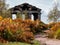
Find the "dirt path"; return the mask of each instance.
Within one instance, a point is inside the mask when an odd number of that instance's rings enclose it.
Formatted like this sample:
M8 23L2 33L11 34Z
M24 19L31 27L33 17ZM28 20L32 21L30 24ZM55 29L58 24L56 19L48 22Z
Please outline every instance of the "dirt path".
M46 37L40 35L36 35L35 38L36 40L40 41L42 45L60 45L60 40L54 39L50 39Z

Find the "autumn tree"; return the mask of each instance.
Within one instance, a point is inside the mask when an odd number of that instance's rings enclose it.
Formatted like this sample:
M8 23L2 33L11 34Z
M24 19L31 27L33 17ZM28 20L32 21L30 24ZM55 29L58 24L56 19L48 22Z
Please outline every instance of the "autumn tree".
M52 10L48 13L48 21L50 21L57 22L60 17L58 7L58 5L55 5Z
M5 0L0 0L0 16L6 17L7 11L7 3L6 5Z

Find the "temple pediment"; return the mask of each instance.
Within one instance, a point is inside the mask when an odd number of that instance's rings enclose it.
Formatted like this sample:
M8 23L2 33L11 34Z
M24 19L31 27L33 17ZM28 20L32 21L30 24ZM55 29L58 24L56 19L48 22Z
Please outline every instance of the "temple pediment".
M11 14L17 14L18 12L22 14L20 15L25 14L27 14L27 16L30 20L32 14L34 18L34 20L38 19L41 20L41 9L40 9L35 6L31 5L27 3L23 3L23 4L18 5L10 9L11 10Z

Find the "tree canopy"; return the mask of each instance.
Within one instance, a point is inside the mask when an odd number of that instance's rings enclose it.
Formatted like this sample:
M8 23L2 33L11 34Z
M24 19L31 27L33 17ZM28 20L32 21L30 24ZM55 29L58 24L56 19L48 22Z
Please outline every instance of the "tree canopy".
M7 11L7 3L6 5L5 0L0 0L0 16L6 17Z
M59 10L58 9L58 5L55 5L52 10L48 13L48 21L57 22L60 17Z

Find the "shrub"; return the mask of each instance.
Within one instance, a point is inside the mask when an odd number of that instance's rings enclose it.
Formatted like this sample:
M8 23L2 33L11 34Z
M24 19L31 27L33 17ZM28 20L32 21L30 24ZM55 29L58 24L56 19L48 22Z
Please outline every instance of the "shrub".
M34 23L30 25L31 30L33 33L37 33L42 32L42 31L47 29L47 25L42 22L38 20L37 20L35 21L34 22Z
M55 25L50 28L50 33L48 34L50 39L52 37L53 38L60 39L60 22L58 22L54 24Z
M34 21L33 21L29 19L25 20L17 19L13 20L9 18L5 18L1 20L0 23L0 36L6 40L11 41L19 41L26 42L30 43L32 39L33 41L34 37L34 34L32 33L37 33L42 31L43 30L47 28L46 24L45 24L42 22L38 20Z
M48 27L51 28L57 23L54 22L52 22L48 24Z
M58 29L55 33L54 38L59 39L60 39L60 29Z

